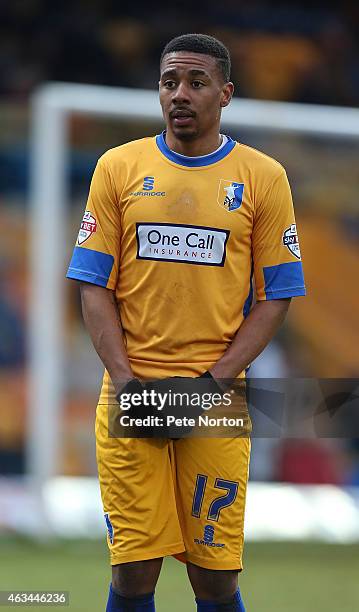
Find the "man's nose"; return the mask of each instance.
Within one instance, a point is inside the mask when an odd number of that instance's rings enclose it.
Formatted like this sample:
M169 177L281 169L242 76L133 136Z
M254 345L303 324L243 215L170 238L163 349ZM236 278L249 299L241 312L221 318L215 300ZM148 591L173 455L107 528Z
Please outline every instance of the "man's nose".
M184 103L190 103L190 94L188 86L186 83L180 82L173 95L172 101L177 104Z

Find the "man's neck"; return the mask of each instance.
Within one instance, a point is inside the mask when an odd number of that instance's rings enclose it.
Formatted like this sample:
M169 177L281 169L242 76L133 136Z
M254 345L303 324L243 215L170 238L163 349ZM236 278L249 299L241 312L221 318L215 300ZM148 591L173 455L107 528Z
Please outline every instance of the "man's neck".
M205 139L196 139L191 141L181 140L175 137L175 135L170 132L166 132L166 144L171 150L182 155L193 157L207 155L217 150L220 145L223 137L217 132Z

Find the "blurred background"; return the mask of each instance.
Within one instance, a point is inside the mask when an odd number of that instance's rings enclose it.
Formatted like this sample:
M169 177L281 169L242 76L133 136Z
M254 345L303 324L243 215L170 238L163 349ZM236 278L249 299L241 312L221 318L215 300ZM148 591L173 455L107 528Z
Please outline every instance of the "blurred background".
M134 88L157 89L159 56L166 41L179 34L198 31L219 37L231 50L236 97L264 100L341 106L357 108L359 99L358 4L354 2L284 2L253 1L241 4L233 0L185 2L130 3L107 0L53 0L14 0L0 3L0 457L0 588L63 588L73 593L70 608L77 612L103 609L109 573L106 563L105 533L98 496L93 432L95 407L102 373L101 365L91 346L81 320L77 284L64 280L62 289L66 306L64 389L59 433L60 454L57 477L35 493L30 485L26 455L28 432L28 311L31 282L29 270L30 221L29 191L31 155L31 96L44 82L55 81ZM248 502L246 569L241 580L248 609L260 612L339 609L343 611L356 610L359 592L355 571L359 566L359 442L357 438L287 439L280 436L254 439ZM273 132L238 127L228 131L233 138L260 149L284 164L293 190L308 296L294 300L284 328L253 366L251 376L343 379L358 377L359 309L358 266L359 262L358 139ZM63 267L65 273L85 204L89 182L97 159L107 148L161 131L161 122L94 117L76 112L69 116L69 143L66 186L68 196L63 203L66 238ZM159 586L158 609L164 612L173 589L182 594L177 605L171 601L172 612L195 609L181 564L169 560ZM88 588L98 583L87 601Z

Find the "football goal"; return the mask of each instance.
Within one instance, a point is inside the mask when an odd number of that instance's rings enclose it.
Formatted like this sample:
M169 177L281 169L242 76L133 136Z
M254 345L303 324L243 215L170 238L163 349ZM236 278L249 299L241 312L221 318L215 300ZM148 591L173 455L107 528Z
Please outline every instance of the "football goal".
M64 400L64 324L65 298L63 289L64 257L66 238L66 203L69 197L67 169L70 146L69 123L73 114L115 119L121 122L147 121L158 127L162 124L157 92L74 84L50 83L43 86L34 93L32 101L31 142L31 190L30 194L31 216L30 289L31 293L29 323L29 390L27 472L40 484L59 472L59 440L60 418ZM279 139L285 133L297 134L298 138L307 137L332 138L354 142L359 136L359 113L358 109L282 103L235 98L223 113L222 126L228 130L249 129L256 134L270 133Z

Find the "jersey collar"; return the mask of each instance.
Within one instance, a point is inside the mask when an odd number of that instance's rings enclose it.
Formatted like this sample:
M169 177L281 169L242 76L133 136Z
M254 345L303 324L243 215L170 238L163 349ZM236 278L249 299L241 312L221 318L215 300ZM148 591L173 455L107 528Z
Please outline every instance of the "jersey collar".
M166 158L175 163L182 166L195 167L207 166L215 163L221 160L229 154L235 146L236 142L232 140L229 136L227 136L228 140L226 144L219 150L204 156L196 157L190 157L179 155L168 147L165 140L165 130L161 134L156 136L156 143L161 152L165 155Z

